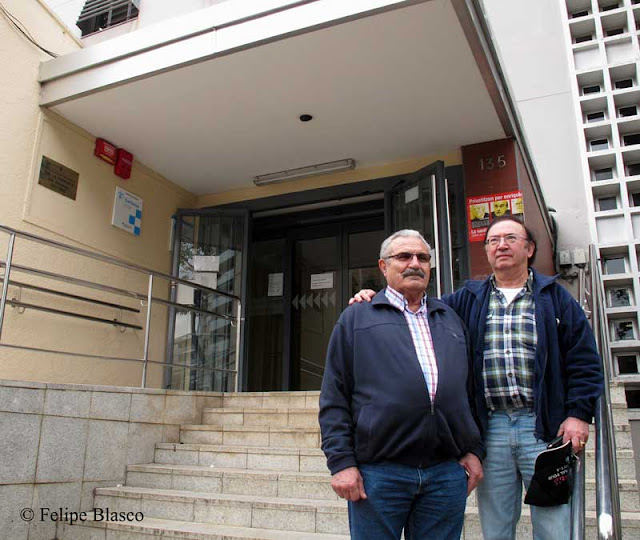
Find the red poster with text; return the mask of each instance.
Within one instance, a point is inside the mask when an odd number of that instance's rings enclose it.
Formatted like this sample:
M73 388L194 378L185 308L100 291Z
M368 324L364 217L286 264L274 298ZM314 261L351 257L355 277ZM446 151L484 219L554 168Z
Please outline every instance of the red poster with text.
M473 197L467 197L467 208L469 239L470 242L479 242L483 241L487 228L494 219L507 215L521 215L523 218L523 203L521 190Z

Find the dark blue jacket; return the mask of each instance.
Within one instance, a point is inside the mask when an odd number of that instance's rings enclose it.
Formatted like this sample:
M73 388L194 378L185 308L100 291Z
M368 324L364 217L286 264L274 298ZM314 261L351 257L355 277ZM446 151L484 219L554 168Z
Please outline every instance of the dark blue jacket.
M439 300L427 298L429 325L434 345L439 373L435 400L432 405L404 314L390 304L383 291L376 295L371 303L354 304L344 311L337 322L330 341L321 392L319 420L322 432L322 448L327 457L327 464L332 474L349 467L367 463L386 462L425 467L472 452L482 459L485 455L477 422L472 413L472 383L469 368L468 340L464 326L454 311Z
M535 435L546 442L555 437L561 423L569 416L590 422L593 418L596 401L603 389L601 363L591 329L583 311L566 289L556 283L556 278L534 272L533 289L537 335L534 384L534 407L537 418ZM468 281L455 293L445 296L442 300L452 307L465 323L472 339L476 403L476 408L483 426L486 430L488 412L484 396L484 387L482 375L483 364L484 334L491 289L490 280Z

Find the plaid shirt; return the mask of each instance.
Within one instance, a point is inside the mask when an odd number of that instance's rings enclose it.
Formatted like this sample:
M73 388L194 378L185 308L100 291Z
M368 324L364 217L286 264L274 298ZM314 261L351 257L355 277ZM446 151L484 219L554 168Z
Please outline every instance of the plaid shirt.
M386 287L385 294L391 305L403 312L409 327L412 339L419 363L423 373L432 404L434 403L438 380L438 371L435 353L432 339L428 323L428 316L426 300L426 292L422 299L420 307L415 313L410 310L407 302L403 295L402 295L389 286Z
M494 275L491 279L491 290L484 337L484 363L482 372L487 405L490 410L512 408L533 408L533 399L534 367L537 336L535 317L535 304L532 290L533 282L533 274L530 269L527 283L508 306L504 296L496 287Z

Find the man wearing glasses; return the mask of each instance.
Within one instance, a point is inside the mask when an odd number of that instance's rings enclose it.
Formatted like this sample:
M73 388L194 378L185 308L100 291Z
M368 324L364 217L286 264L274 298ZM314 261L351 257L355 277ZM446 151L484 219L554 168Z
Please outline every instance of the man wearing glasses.
M505 216L493 221L486 232L484 249L494 274L483 281L468 281L460 290L443 298L464 321L471 336L476 394L476 406L482 425L487 455L483 462L484 480L479 484L477 494L480 519L485 540L515 540L521 506L522 486L528 489L537 456L554 437L562 436L564 442L571 441L574 452L580 452L586 444L596 401L602 390L603 381L594 338L583 311L570 294L551 277L540 274L530 268L535 256L536 245L530 230L516 216ZM570 509L568 505L548 507L530 506L534 540L565 540L569 538ZM366 299L368 291L362 291L355 296Z
M467 334L459 317L446 304L425 295L430 275L430 246L417 231L403 230L392 235L381 244L379 264L388 284L371 302L351 306L344 311L337 322L330 341L320 399L320 421L323 447L332 476L332 487L338 495L348 501L351 540L399 540L403 531L406 540L458 540L461 533L467 496L483 476L481 460L485 455L473 410L472 386Z

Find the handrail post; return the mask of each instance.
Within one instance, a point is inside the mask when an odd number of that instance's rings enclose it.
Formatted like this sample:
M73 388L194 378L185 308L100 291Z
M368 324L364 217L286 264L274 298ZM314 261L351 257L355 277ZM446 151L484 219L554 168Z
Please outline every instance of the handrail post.
M146 388L146 382L149 351L150 329L151 317L152 297L154 276L151 272L149 275L147 302L147 307L144 342L143 365L141 388Z
M237 301L236 334L236 347L235 354L236 358L235 367L235 382L234 391L238 393L239 387L239 382L238 377L240 361L241 326L242 316L242 305L240 300Z
M584 540L585 536L585 477L586 455L586 450L584 449L572 465L573 469L574 483L571 498L571 517L570 540Z
M0 301L0 339L1 337L8 291L10 272L15 240L15 233L12 233L9 238L5 267L5 271L2 290L2 295Z
M596 517L597 539L602 540L622 540L620 505L618 489L618 478L616 458L616 446L609 386L613 373L606 318L604 307L605 297L603 284L595 246L591 244L590 251L592 317L592 325L598 349L603 361L603 374L604 384L603 393L596 402L595 425L595 448L596 452L595 469L596 491Z

